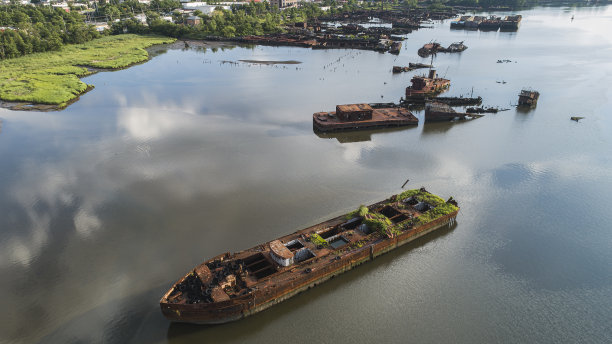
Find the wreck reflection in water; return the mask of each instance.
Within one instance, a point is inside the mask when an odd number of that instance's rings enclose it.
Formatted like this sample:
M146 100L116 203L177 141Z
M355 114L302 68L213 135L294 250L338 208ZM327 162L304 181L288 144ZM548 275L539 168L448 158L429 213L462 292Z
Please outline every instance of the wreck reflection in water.
M398 132L417 128L417 126L406 126L407 127L377 129L371 130L340 131L336 132L324 132L313 130L314 134L320 138L327 139L336 139L340 143L348 143L363 142L372 141L372 135L383 134L387 133Z

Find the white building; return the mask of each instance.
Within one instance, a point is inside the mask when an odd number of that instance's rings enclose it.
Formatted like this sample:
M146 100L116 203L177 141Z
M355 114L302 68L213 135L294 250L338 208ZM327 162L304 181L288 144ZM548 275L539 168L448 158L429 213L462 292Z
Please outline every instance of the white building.
M231 10L230 6L226 5L208 5L207 3L203 2L189 2L187 3L182 3L182 5L183 9L193 11L198 10L202 12L203 14L210 15L214 12L217 7L220 7L226 10Z

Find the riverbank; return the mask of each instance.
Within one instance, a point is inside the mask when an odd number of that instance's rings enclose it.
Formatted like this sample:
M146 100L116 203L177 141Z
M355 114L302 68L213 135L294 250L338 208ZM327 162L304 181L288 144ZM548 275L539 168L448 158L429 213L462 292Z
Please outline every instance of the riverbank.
M66 46L59 51L34 54L18 58L5 60L0 62L0 101L2 106L17 110L56 110L64 108L80 96L94 87L81 81L81 77L94 73L100 70L112 70L124 68L149 60L149 55L145 48L158 44L172 43L175 39L161 36L141 36L129 34L101 38L82 44Z

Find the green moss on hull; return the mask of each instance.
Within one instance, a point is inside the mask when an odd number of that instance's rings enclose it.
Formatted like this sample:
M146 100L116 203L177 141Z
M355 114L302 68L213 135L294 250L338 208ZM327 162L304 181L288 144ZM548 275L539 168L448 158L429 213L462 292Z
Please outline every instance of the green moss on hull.
M78 78L91 74L87 67L110 69L123 68L148 60L148 52L144 49L155 44L170 43L175 39L159 36L118 35L106 37L81 44L64 46L61 51L40 53L17 58L0 61L0 99L6 101L56 105L61 108L91 87L84 83Z

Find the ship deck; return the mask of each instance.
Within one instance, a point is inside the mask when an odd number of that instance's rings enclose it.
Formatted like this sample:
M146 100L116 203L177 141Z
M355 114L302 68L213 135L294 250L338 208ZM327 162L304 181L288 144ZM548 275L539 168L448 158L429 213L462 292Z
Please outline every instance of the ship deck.
M455 207L445 215L428 222L420 223L417 219L437 207L416 198L419 194L400 202L389 199L368 206L369 215L341 216L234 254L226 253L213 258L201 264L177 281L160 300L161 310L167 318L176 321L199 323L221 323L239 319L267 308L332 277L453 221L459 209ZM390 227L398 229L386 234L374 229L366 219L380 214L386 218ZM286 266L272 252L278 249L280 244L294 254L295 260ZM198 289L198 295L191 294L190 288ZM440 206L447 207L442 199L437 198Z
M318 112L313 114L313 126L315 130L322 131L341 131L350 130L371 129L385 127L390 127L414 125L418 125L418 120L409 110L402 108L382 108L373 110L371 119L356 121L345 121L341 120L336 116L336 112Z

